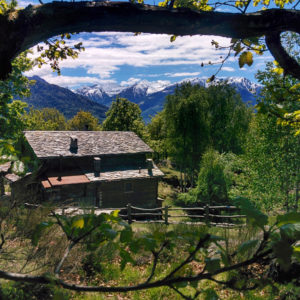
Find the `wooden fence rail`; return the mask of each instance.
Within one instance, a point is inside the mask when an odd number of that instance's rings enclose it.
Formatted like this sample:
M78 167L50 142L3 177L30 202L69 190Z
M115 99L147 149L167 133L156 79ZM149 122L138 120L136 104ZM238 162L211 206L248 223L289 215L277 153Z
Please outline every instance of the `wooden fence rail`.
M230 212L239 211L238 207L232 206L211 206L207 205L203 207L191 207L193 208L173 207L168 206L153 208L142 208L134 206L133 207L129 202L126 207L116 208L80 207L74 207L66 206L55 210L58 214L67 215L73 215L87 213L92 211L96 214L100 214L104 212L108 213L112 211L119 210L119 216L126 220L129 224L133 223L160 223L168 225L173 224L204 225L222 227L237 227L244 226L245 222L245 215L237 214L230 214ZM38 207L41 205L25 204L25 207L31 208ZM178 211L182 213L176 214L172 213ZM174 219L180 219L179 221L175 221Z

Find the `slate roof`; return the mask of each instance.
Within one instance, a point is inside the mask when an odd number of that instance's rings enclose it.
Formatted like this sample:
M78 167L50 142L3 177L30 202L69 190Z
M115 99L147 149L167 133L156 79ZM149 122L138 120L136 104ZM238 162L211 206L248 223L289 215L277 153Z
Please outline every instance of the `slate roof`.
M78 157L87 156L95 156L115 154L125 154L150 153L154 151L138 137L135 133L126 131L24 131L25 136L37 157L41 159L58 157L61 155L65 157L72 156ZM70 150L70 143L71 137L78 139L78 149L76 153L72 153Z
M103 172L100 172L100 176L95 176L95 173L93 173L85 172L86 177L91 181L97 181L106 182L122 180L133 179L142 179L158 177L163 177L164 173L161 171L159 169L154 163L151 175L148 173L148 169L144 168L139 169L135 168L129 169L124 167L122 170L122 168L107 170Z
M94 172L86 171L76 172L75 171L73 175L72 172L58 172L47 173L44 179L41 183L45 189L50 188L56 186L74 184L79 184L93 182L108 182L124 180L133 179L139 179L158 178L164 176L164 175L154 163L151 175L148 173L148 169L144 168L139 169L135 168L129 168L125 167L121 168L113 168L100 172L100 175L96 176ZM58 180L58 176L60 176L60 180Z

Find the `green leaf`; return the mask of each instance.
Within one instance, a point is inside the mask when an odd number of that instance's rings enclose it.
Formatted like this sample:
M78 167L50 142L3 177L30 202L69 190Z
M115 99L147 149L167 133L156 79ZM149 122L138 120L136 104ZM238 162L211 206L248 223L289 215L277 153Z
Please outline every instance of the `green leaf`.
M235 52L234 56L237 56L244 48L245 47L241 47L241 42L237 43L233 49Z
M238 249L238 254L239 252L242 256L243 255L250 250L254 248L255 248L259 241L260 240L250 240L248 241L247 241L241 244Z
M300 223L296 223L292 224L286 224L280 227L280 233L283 240L289 241L294 242L292 241L300 240Z
M255 105L255 110L256 108L259 113L263 113L263 114L268 112L268 105L267 105L263 102L259 102L259 103Z
M146 250L151 251L155 249L156 245L156 240L151 237L144 236L142 239L143 243L144 246Z
M292 247L293 249L293 256L297 258L296 259L300 262L300 246L294 246Z
M267 226L268 221L268 217L260 211L254 207L248 199L243 197L238 197L234 199L235 205L239 207L241 209L241 213L246 215L247 221L254 226L259 227L263 229L266 224Z
M124 270L125 267L128 262L131 262L133 265L135 262L131 256L128 252L121 248L120 250L121 264L120 266L121 270Z
M103 234L109 239L112 240L117 236L117 232L111 228L106 228L103 230Z
M129 245L130 250L134 253L138 253L139 249L140 251L141 245L138 240L132 240L130 244Z
M170 42L174 42L176 40L177 36L176 35L172 35L170 38Z
M32 244L35 246L37 246L39 240L43 232L46 228L49 228L55 223L51 222L43 222L39 224L38 224L35 229L32 236Z
M207 258L205 259L206 267L207 271L211 273L215 272L216 270L220 269L220 259L218 258Z
M218 300L219 298L214 289L210 288L212 289L208 289L203 292L204 296L204 300Z
M132 239L133 233L130 227L129 228L125 228L125 229L121 231L120 238L121 243L129 243Z
M120 210L115 210L110 214L114 217L118 217Z
M72 223L71 227L74 228L78 228L82 229L84 226L84 220L83 218L79 218L81 219L74 220Z
M286 224L300 223L300 212L293 212L282 215L278 215L277 218L277 222L279 227Z
M213 75L205 81L208 83L213 82L215 78L215 75Z
M243 52L239 57L239 65L241 69L246 63L249 67L250 66L253 64L253 56L251 52L247 51Z
M298 83L294 85L289 89L292 91L296 90L300 88L300 83Z

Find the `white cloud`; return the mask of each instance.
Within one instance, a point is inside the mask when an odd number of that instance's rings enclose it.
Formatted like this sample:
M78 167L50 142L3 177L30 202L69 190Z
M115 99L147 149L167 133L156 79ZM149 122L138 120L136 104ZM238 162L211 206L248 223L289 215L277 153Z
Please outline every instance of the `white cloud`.
M52 84L55 84L64 87L75 87L81 85L104 84L113 84L117 82L114 80L99 80L101 79L94 77L82 76L56 76L52 74L51 75L47 75L41 76L43 79Z
M91 83L98 81L108 80L117 76L122 72L122 79L130 66L130 77L127 81L123 81L122 85L138 82L137 78L160 78L165 79L167 75L172 82L177 77L194 77L208 71L211 72L217 71L218 65L206 66L209 62L220 62L229 52L225 49L216 49L211 44L211 40L217 40L221 46L228 46L230 43L230 39L221 37L211 36L185 36L177 37L174 43L170 43L170 35L156 34L142 34L135 37L133 33L106 32L88 34L86 33L75 35L66 43L74 43L82 42L85 48L84 52L80 53L78 59L68 59L60 63L62 71L66 68L74 70L74 75L78 77L77 81L80 82L78 74L78 67L83 77L82 82L88 85L88 81L91 77ZM222 70L225 72L237 72L246 70L253 74L269 56L271 54L267 53L261 57L255 55L254 64L251 68L238 69L238 59L232 56L227 60ZM29 72L30 75L36 74L43 77L52 72L49 67L45 67ZM53 75L50 80L60 83ZM206 68L200 70L200 67L203 62ZM75 82L74 77L70 78L71 82ZM135 67L137 74L132 74ZM144 71L147 67L147 73ZM38 54L35 52L34 57Z
M101 33L97 34L92 34L90 38L84 39L83 35L74 36L73 43L83 42L85 48L84 52L80 53L78 59L68 59L60 63L61 68L84 68L88 74L96 74L102 79L111 78L114 73L124 66L141 67L163 66L186 65L199 65L203 62L218 60L220 55L225 55L225 50L217 51L211 44L211 39L217 39L220 43L225 46L229 44L229 39L220 37L195 36L191 37L189 36L177 37L176 41L171 44L169 35L153 34L143 34L135 36L131 33Z
M173 77L184 77L197 76L201 74L200 72L179 72L177 73L167 73L163 74L166 76Z
M51 68L47 65L45 65L40 68L37 67L30 71L25 72L24 75L30 77L35 75L38 76L42 77L48 75L52 72Z
M234 68L230 67L221 67L223 68L220 70L224 71L229 72L233 72L236 70Z
M134 78L132 77L130 78L126 81L121 81L120 85L123 86L129 86L137 83L141 81L141 79L139 78Z

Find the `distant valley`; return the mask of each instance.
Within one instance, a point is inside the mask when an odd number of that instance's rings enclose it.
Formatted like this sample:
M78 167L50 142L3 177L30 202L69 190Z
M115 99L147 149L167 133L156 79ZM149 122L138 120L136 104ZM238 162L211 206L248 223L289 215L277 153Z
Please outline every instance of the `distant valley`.
M31 87L31 97L23 100L35 108L52 107L56 108L64 114L66 118L71 118L80 110L89 111L101 121L105 118L105 113L113 100L118 96L123 97L139 105L142 111L142 115L145 121L149 122L151 117L163 109L166 96L173 93L176 87L185 81L190 81L193 85L196 84L207 87L205 79L196 78L188 79L169 85L153 86L152 82L142 81L127 87L123 87L116 85L97 85L85 86L73 91L49 83L37 76L29 78L36 81L36 84ZM234 87L241 96L243 101L251 105L255 105L255 95L260 93L261 86L252 82L245 78L239 77L231 77L227 79L227 83Z

